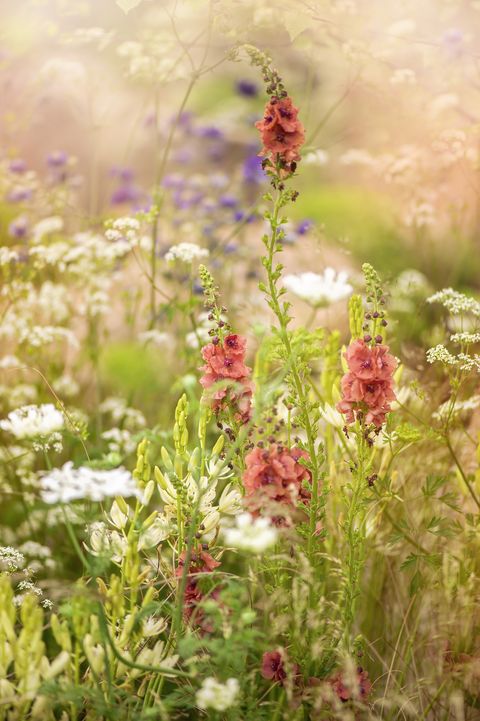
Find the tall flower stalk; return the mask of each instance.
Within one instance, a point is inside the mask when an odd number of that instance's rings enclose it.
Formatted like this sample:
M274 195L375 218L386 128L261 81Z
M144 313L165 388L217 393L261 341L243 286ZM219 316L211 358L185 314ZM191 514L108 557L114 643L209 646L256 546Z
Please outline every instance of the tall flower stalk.
M286 290L278 285L284 267L275 257L282 251L283 225L287 220L281 215L282 209L299 197L296 190L286 187L286 183L294 176L300 156L300 151L305 135L303 126L298 117L298 111L288 94L278 73L271 65L270 57L248 45L247 50L253 64L261 68L270 99L266 106L263 119L256 124L262 136L263 146L260 154L263 158L262 165L270 180L273 191L266 194L263 199L272 204L272 210L265 213L265 218L270 226L270 232L262 237L266 252L262 260L266 275L266 283L261 283L260 288L266 295L267 301L277 320L279 326L272 329L281 341L286 372L286 378L290 391L289 401L297 410L296 423L304 430L306 438L305 445L309 457L303 461L311 473L311 498L309 504L308 554L311 560L314 553L315 534L319 518L321 467L321 457L316 445L318 430L318 413L310 398L309 368L294 350L289 329L291 318L289 314L290 304L282 299Z

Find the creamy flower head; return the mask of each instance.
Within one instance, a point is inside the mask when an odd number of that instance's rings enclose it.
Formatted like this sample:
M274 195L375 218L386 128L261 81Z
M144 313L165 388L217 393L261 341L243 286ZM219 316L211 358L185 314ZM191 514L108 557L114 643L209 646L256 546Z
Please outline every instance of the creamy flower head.
M224 684L211 677L207 677L203 682L201 687L196 694L196 702L199 708L204 710L211 709L218 711L224 711L237 703L239 691L239 683L237 679L233 678L229 678Z
M202 258L206 258L209 254L208 250L197 245L197 244L187 242L183 242L171 247L165 255L165 259L170 262L179 261L186 263L192 263L197 260L201 260Z
M11 433L18 439L26 439L49 436L62 430L64 426L64 415L52 404L44 404L39 406L35 405L29 405L23 406L9 413L6 419L0 421L0 428Z
M322 274L307 272L296 275L288 275L284 277L283 282L285 287L297 296L313 306L326 306L341 300L351 295L353 288L348 282L348 274L344 271L336 272L333 268L327 267Z
M107 470L99 470L87 467L74 468L72 462L66 462L62 468L55 469L41 477L40 482L42 500L48 504L61 503L69 503L76 500L87 499L100 502L109 497L128 497L132 496L141 497L140 492L130 472L123 467Z
M263 517L254 518L250 513L241 513L236 518L236 527L225 527L223 530L223 535L226 545L242 550L259 554L264 552L276 543L278 535L276 528L272 526L269 518Z

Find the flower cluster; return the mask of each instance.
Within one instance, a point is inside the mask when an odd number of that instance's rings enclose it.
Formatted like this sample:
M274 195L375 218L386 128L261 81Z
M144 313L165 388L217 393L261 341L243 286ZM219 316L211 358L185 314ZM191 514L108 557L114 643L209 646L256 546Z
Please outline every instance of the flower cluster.
M245 365L246 339L236 334L228 334L222 342L216 337L201 350L205 365L200 369L205 373L199 381L206 390L211 390L212 398L212 407L215 414L229 406L234 408L236 420L240 422L245 422L249 420L251 412L251 399L253 391L253 384L250 378L251 369Z
M69 503L75 500L84 499L100 502L106 498L119 496L124 497L139 496L139 491L131 473L124 468L119 468L108 470L99 470L87 467L74 468L72 462L68 462L60 469L54 469L41 478L42 499L48 504L61 503Z
M278 165L288 172L294 172L297 163L300 159L300 149L306 139L303 125L298 118L298 110L293 104L291 98L287 97L272 97L265 107L263 119L256 123L256 128L260 131L263 145L261 155L265 157L268 165L273 169Z
M284 286L291 292L308 303L315 307L326 306L346 298L352 293L353 289L348 280L348 274L344 271L336 272L333 268L327 267L322 274L307 272L296 275L291 274L284 277L283 282Z
M183 615L185 622L193 624L197 627L204 633L208 633L212 630L211 625L206 618L201 604L207 597L200 587L199 579L202 575L213 572L220 564L207 552L202 550L192 552L190 559L186 577L186 582L183 600ZM176 571L176 577L181 579L185 572L186 550L179 557L178 565ZM209 596L211 598L218 596L218 590L214 590Z
M254 553L262 553L275 544L277 540L277 531L271 524L270 519L262 517L256 518L249 513L241 513L235 517L236 527L225 527L223 531L223 535L226 545L237 549Z
M309 459L307 452L297 447L289 449L279 444L273 444L267 449L256 446L245 458L246 467L243 476L243 482L245 490L246 504L252 514L257 515L262 511L272 515L273 521L280 524L284 522L284 518L279 511L279 507L286 506L295 507L299 501L308 502L310 495L308 488L312 473L299 461Z
M343 377L341 382L342 398L337 405L337 409L346 416L347 423L353 423L356 418L365 420L366 424L374 424L378 429L385 422L386 413L391 410L390 402L396 399L393 387L393 374L397 366L396 360L389 352L389 347L382 344L372 346L367 344L364 339L357 339L351 343L346 352L345 357L349 370Z
M201 687L196 694L196 702L199 708L205 710L210 709L221 712L235 705L239 694L239 681L235 678L229 678L224 684L211 677L207 677L203 682Z

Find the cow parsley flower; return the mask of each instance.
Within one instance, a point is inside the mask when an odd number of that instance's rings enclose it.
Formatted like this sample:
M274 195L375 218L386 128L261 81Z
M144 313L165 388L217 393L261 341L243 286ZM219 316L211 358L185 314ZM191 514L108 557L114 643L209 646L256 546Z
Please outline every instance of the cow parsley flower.
M235 678L229 678L224 684L211 677L207 677L203 682L201 687L196 694L196 702L198 707L204 710L211 709L218 711L224 711L236 704L239 692L239 681Z
M53 404L44 404L42 405L29 405L23 406L9 413L6 419L0 420L0 429L10 433L20 440L33 440L33 449L38 450L52 448L56 451L61 451L61 433L65 423L63 413L56 409Z
M62 503L67 504L76 500L87 499L100 502L107 498L119 496L124 497L135 496L140 498L141 494L130 472L123 467L107 470L100 470L87 467L74 468L72 462L66 462L62 468L53 470L44 475L40 479L41 494L43 501L49 504Z
M177 245L172 246L165 255L165 259L170 262L179 261L186 263L192 263L196 260L201 260L209 255L209 251L193 243L186 242L182 242Z
M446 288L436 293L428 298L426 302L431 303L438 302L452 314L457 315L464 313L471 313L476 317L480 317L480 302L471 297L465 295L451 288Z
M296 275L286 275L283 280L285 287L297 296L313 306L326 306L330 304L341 300L349 296L353 292L353 288L348 282L348 276L346 272L342 271L338 273L331 267L327 267L322 275L311 272L307 272Z
M10 572L15 572L24 567L25 565L25 557L23 553L16 549L10 546L0 546L0 569Z
M269 518L261 517L255 518L249 513L242 513L236 517L236 527L223 528L223 534L226 545L242 550L259 554L264 552L276 543L278 535L277 530L272 526Z

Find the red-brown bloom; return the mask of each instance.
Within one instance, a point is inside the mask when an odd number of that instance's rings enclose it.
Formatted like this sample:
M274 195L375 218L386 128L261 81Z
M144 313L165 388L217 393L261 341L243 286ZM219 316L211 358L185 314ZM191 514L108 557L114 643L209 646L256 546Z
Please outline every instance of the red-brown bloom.
M249 420L251 412L251 399L253 392L253 384L250 378L251 369L245 365L246 339L236 334L229 334L222 343L210 343L202 349L202 354L205 364L201 369L204 373L200 381L203 387L210 392L213 410L216 414L230 405L235 411L236 419L241 422L245 422Z
M329 680L334 692L343 703L353 698L357 698L363 701L367 699L371 691L372 685L369 679L368 673L362 667L358 667L356 673L356 678L352 679L353 683L347 683L345 676L341 671Z
M278 444L273 444L267 449L256 447L245 457L246 467L243 476L243 480L248 507L254 513L269 504L282 504L295 507L298 500L309 501L310 493L303 483L311 481L311 473L304 465L300 463L300 459L309 459L308 454L304 450L297 448L288 449Z
M275 164L277 159L286 163L297 162L300 158L299 151L305 140L304 126L298 118L298 110L293 104L291 98L279 98L273 97L266 105L263 119L257 122L256 126L261 134L263 145L260 155L266 156Z
M199 552L193 552L190 559L183 599L183 616L186 623L193 622L204 633L210 633L213 629L206 619L200 604L207 598L200 588L199 583L199 577L203 574L212 572L221 564L209 554L203 550ZM183 576L187 551L183 551L179 558L175 574L179 579ZM215 599L218 595L218 591L214 591L209 597Z
M337 405L337 409L346 416L347 423L354 423L358 411L363 413L367 424L372 423L379 428L384 422L386 414L391 409L390 402L396 399L393 387L393 374L397 366L396 360L389 352L388 346L383 345L369 346L362 340L354 340L347 349L345 356L349 370L343 377L341 383L342 399Z
M285 667L285 652L282 650L273 651L264 653L262 659L261 674L263 678L273 681L282 685L287 677L287 671ZM298 664L293 664L290 669L290 672L295 680L299 675L299 668Z

